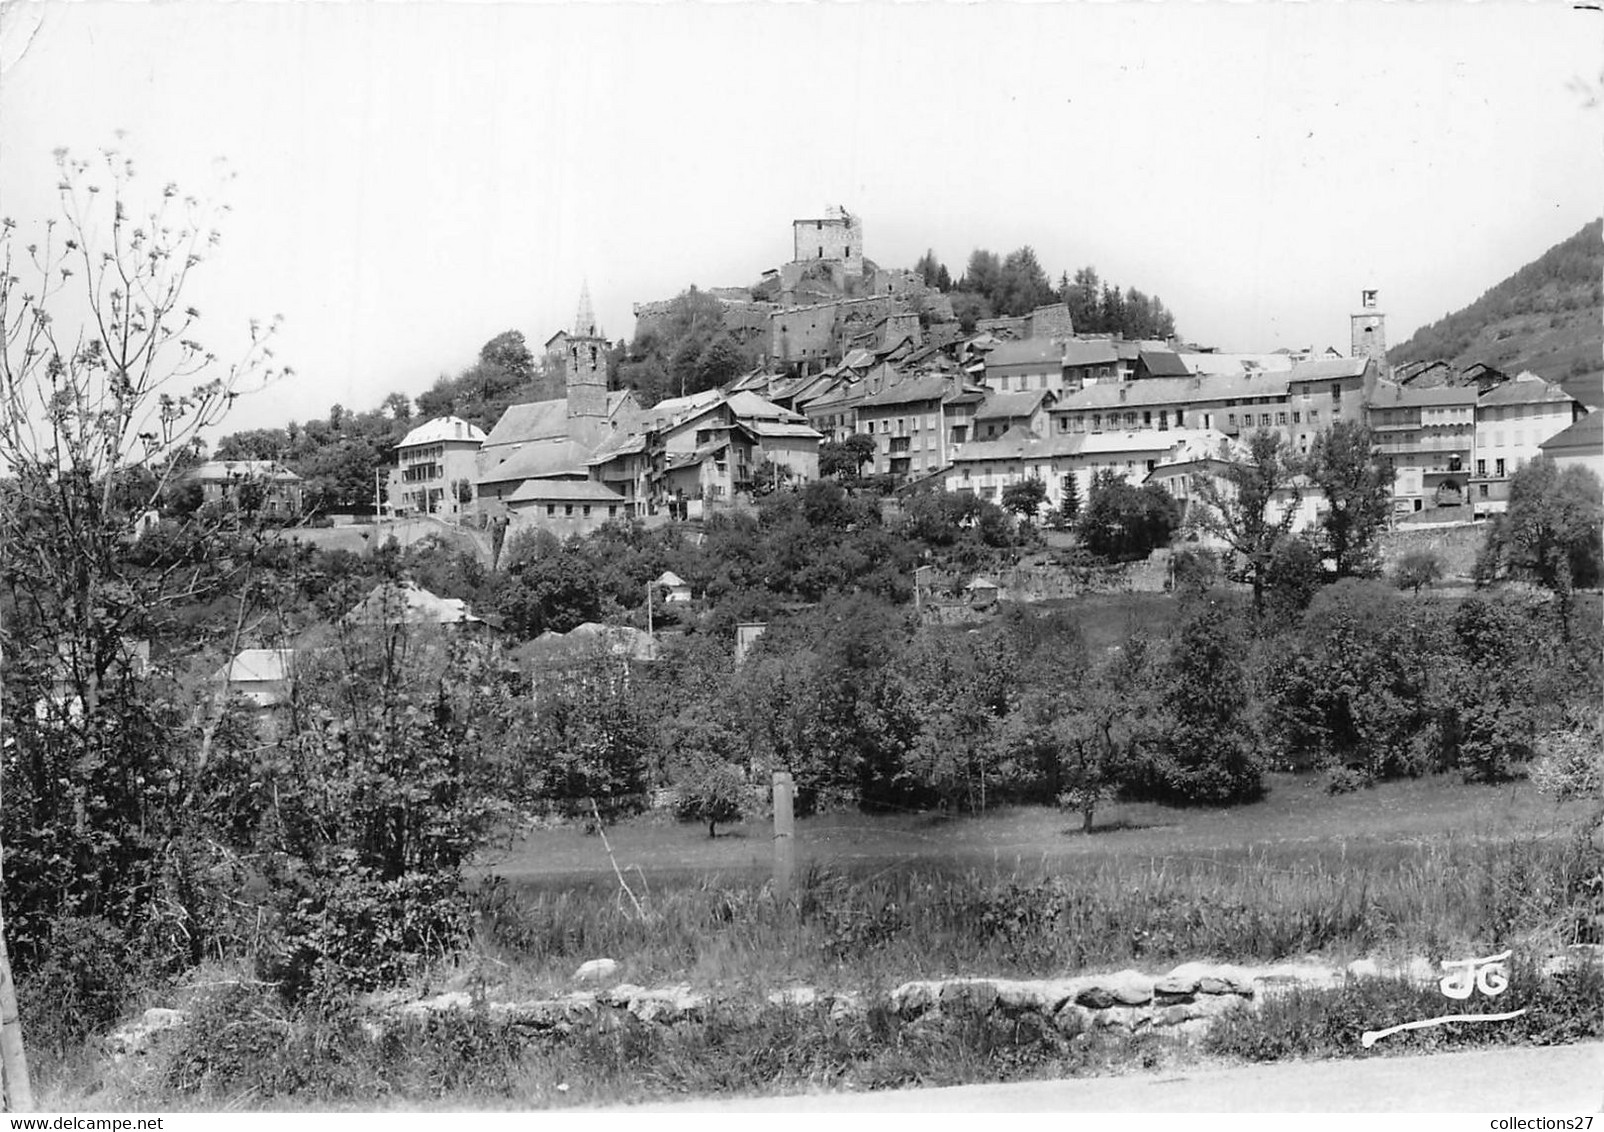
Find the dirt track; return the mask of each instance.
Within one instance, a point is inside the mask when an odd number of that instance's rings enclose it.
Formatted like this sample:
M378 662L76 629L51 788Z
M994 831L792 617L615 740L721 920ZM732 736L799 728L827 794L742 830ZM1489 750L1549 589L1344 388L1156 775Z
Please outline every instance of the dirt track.
M1183 1070L1110 1077L879 1092L695 1101L636 1107L627 1111L786 1112L992 1112L1468 1112L1513 1115L1595 1113L1604 1108L1604 1042L1568 1046L1489 1049L1414 1057L1388 1057Z

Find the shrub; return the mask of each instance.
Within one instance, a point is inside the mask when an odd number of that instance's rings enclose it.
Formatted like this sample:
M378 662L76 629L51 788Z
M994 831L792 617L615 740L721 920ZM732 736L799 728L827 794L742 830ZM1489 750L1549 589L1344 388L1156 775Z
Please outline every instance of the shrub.
M1418 595L1421 589L1439 580L1443 573L1443 561L1437 554L1428 550L1415 550L1407 554L1399 562L1393 574L1394 585L1401 590L1410 590Z

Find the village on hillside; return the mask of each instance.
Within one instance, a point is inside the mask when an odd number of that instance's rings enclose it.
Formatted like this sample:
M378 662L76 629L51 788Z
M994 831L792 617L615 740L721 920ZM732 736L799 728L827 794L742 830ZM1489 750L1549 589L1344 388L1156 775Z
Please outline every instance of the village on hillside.
M1041 482L1041 511L1062 513L1066 500L1085 500L1099 472L1136 484L1159 483L1185 501L1195 480L1245 456L1244 437L1270 430L1301 454L1333 422L1365 423L1394 469L1393 520L1406 524L1467 523L1505 510L1510 477L1539 452L1604 473L1597 418L1559 385L1529 372L1505 373L1481 362L1458 372L1442 361L1389 367L1386 320L1375 289L1357 294L1347 350L1279 347L1262 353L1226 353L1183 343L1078 333L1065 303L1043 305L1022 316L982 319L965 335L948 298L914 271L881 269L866 257L864 218L832 206L819 217L793 220L794 259L764 274L761 288L714 288L728 336L759 351L762 364L715 389L644 404L633 390L608 387L609 343L582 293L575 320L545 341L547 376L565 396L510 406L487 433L456 416L428 420L407 432L393 449L377 504L380 520L428 516L478 529L545 530L561 537L587 533L621 516L656 524L750 505L755 495L819 478L821 449L857 437L852 469L900 490L937 487L996 502L1012 484ZM273 484L268 507L297 510L296 475L272 462L216 461L194 471L215 495L233 483L266 476ZM666 316L669 302L637 304L638 328ZM1322 502L1311 492L1299 527L1312 523Z

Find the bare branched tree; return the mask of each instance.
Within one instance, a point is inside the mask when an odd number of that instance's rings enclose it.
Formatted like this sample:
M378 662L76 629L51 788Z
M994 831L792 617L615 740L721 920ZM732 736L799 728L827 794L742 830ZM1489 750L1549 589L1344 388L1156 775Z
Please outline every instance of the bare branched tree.
M269 343L275 326L254 325L240 360L225 366L195 338L201 314L186 296L194 272L220 240L217 222L227 205L213 206L166 183L142 209L134 163L115 148L88 160L57 150L59 214L32 227L0 218L0 593L0 657L10 702L0 772L8 793L20 788L33 821L66 819L84 828L86 795L96 789L97 760L83 758L109 677L136 668L128 645L158 603L194 596L201 574L195 553L132 554L177 477L197 457L201 431L219 422L239 395L278 376ZM32 1104L9 966L0 971L0 1041L10 1105L15 1110ZM64 788L47 778L64 770L37 749L47 744L27 726L35 715L56 718L56 749L80 753ZM71 813L46 813L65 802Z

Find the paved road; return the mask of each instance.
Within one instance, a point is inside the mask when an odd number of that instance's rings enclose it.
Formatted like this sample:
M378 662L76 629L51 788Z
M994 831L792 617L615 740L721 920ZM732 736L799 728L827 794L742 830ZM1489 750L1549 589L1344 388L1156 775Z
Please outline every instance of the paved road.
M688 1102L634 1107L633 1112L991 1112L1468 1112L1524 1115L1604 1112L1604 1042L1555 1047L1494 1049L1411 1057L1385 1057L1224 1068L1199 1068L1105 1078L1073 1079L927 1089Z

